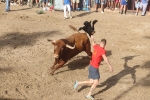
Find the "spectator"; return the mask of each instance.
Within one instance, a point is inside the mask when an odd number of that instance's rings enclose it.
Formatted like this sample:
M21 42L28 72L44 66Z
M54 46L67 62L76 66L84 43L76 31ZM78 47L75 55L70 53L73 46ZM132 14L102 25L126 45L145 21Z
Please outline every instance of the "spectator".
M42 0L42 4L43 8L44 11L49 10L48 5L48 0Z
M86 11L89 12L90 12L90 0L86 0Z
M6 0L5 3L6 1L6 12L7 14L10 10L10 0Z
M13 1L9 4L13 5L16 5L17 4L17 0L11 0Z
M72 10L75 11L75 10L79 11L79 7L78 7L80 0L71 0L72 2ZM76 4L76 10L75 7L75 2Z
M67 19L68 18L67 15L66 11L68 10L69 15L70 19L72 18L71 13L70 0L63 0L62 3L63 1L64 9L64 19Z
M101 13L104 13L104 10L107 0L101 0L101 11L102 9Z
M111 4L110 2L110 10L112 10L113 12L114 8L114 0L110 0Z
M116 0L115 3L115 8L116 10L120 8L120 0Z
M95 12L98 12L98 8L100 3L100 0L95 0L95 8L96 8Z
M139 11L140 5L140 0L136 0L135 2L136 14L135 15L137 16Z
M111 4L110 0L107 0L107 9L110 9Z
M121 0L121 5L119 13L121 14L125 13L123 14L126 14L126 9L128 0Z
M19 0L19 5L24 5L24 0Z
M140 8L142 9L142 13L141 16L145 16L147 8L147 7L149 0L141 0L141 3Z

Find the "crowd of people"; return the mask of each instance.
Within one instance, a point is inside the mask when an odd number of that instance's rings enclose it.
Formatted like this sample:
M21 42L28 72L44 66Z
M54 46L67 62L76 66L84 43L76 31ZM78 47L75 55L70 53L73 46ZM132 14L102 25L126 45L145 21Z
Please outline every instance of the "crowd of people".
M104 13L104 10L107 9L114 11L112 10L118 10L119 12L119 14L126 14L127 10L128 0L93 0L94 1L95 11L96 12L98 12L98 9L101 8L101 13ZM84 10L88 12L90 12L90 7L91 9L92 2L91 2L92 0L62 0L62 4L64 5L64 19L68 18L72 18L71 12L79 11L80 10ZM33 7L33 6L40 7L45 11L50 9L51 8L48 6L53 6L54 4L53 0L5 0L5 4L6 2L6 12L9 12L10 10L10 5L17 5L15 4L23 5L27 4L28 6ZM149 0L135 0L135 5L134 3L136 11L135 15L137 16L140 9L141 11L142 9L142 13L141 16L145 16L147 9L147 5L148 7ZM69 17L67 17L67 13L66 11L70 12L68 13ZM1 0L3 1L4 1L4 0Z

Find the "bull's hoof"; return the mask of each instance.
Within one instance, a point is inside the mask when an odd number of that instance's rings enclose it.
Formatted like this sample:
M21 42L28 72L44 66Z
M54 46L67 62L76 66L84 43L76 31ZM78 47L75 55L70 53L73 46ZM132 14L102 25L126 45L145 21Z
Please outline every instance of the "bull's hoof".
M49 69L53 70L55 68L52 67Z
M55 74L52 72L49 74L52 76Z

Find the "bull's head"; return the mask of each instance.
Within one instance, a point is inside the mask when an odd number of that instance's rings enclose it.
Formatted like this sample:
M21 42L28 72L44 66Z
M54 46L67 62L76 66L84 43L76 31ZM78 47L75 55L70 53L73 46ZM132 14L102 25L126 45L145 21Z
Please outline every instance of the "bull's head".
M97 21L98 20L94 20L92 23L92 26L91 24L91 20L90 22L86 21L84 22L84 26L79 28L78 31L83 30L89 34L90 36L94 34L95 32L94 26Z
M60 39L62 40L55 41L47 40L52 42L51 43L54 45L54 56L55 58L59 58L62 54L64 50L69 49L74 49L75 48L75 44L72 46L68 44L70 43L67 44L65 39Z

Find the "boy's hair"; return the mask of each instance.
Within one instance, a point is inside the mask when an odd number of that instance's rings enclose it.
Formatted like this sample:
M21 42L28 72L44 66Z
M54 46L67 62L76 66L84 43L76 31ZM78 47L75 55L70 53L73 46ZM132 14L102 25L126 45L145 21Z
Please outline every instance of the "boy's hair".
M101 44L102 42L105 46L106 44L106 39L101 39Z

